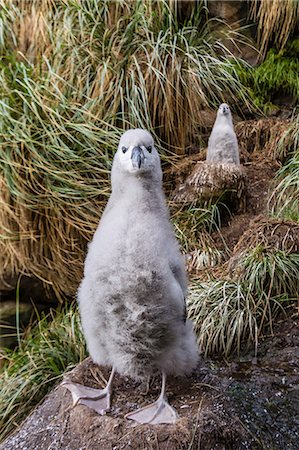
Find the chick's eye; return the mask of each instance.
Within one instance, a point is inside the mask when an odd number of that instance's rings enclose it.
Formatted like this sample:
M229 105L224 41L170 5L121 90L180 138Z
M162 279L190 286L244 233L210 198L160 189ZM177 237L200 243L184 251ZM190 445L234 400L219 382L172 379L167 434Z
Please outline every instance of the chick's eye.
M150 154L152 150L152 146L148 146L147 149Z
M122 148L122 152L125 153L126 153L127 149L124 145Z

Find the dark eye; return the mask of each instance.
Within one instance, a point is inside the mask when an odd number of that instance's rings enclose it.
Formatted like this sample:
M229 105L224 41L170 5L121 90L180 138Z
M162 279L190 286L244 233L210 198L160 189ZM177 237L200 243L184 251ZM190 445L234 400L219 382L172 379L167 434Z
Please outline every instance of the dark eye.
M125 153L126 153L127 149L124 145L122 148L122 152Z
M150 154L152 150L152 146L148 146L147 149Z

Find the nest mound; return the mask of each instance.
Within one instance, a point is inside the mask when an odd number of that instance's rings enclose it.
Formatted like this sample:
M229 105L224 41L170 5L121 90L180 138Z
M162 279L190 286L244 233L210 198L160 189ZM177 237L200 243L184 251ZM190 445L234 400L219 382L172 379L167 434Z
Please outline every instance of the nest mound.
M251 221L249 228L242 236L234 248L233 253L233 258L238 255L243 254L249 250L253 249L259 245L268 248L272 248L283 251L287 253L299 253L299 223L280 219L275 219L259 216Z
M225 203L235 203L240 204L240 200L244 195L246 181L246 177L243 168L237 165L231 164L214 164L201 161L196 163L191 173L174 191L171 197L174 202L181 203L192 203L216 201L220 198Z

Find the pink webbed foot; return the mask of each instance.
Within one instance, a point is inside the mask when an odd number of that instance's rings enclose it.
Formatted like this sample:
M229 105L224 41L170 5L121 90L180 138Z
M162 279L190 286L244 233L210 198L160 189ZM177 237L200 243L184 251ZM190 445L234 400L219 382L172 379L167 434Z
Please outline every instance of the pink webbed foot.
M128 413L125 417L128 419L133 420L139 423L158 424L172 424L176 422L179 418L177 413L174 408L171 407L168 402L165 395L165 391L166 377L164 373L162 375L162 387L160 395L157 401L134 412Z
M108 382L104 389L99 389L87 387L83 385L66 380L61 384L71 392L73 401L73 406L76 406L78 404L84 405L95 411L100 415L104 415L105 413L110 411L111 405L112 383L115 371L113 368Z

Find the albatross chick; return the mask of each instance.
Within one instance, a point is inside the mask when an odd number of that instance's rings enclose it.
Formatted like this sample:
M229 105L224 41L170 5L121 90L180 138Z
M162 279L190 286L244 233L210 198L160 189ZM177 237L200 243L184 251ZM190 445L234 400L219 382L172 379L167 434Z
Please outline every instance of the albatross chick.
M132 129L123 134L113 161L111 178L112 192L98 227L89 246L85 264L84 277L78 290L78 299L83 329L89 352L94 362L100 365L112 366L111 376L105 389L92 389L67 381L63 384L73 393L73 401L87 406L102 414L109 411L113 377L115 372L137 380L146 378L158 372L162 373L162 387L160 396L155 403L128 414L127 418L142 423L174 423L178 417L176 411L168 404L165 393L166 376L188 374L197 366L198 354L196 341L191 322L186 319L185 297L187 284L183 259L171 225L162 187L162 174L160 160L151 135L143 129Z
M231 112L229 107L225 102L219 106L216 119L208 142L207 161L211 163L226 163L239 165L240 161L237 137L236 136L234 129Z

